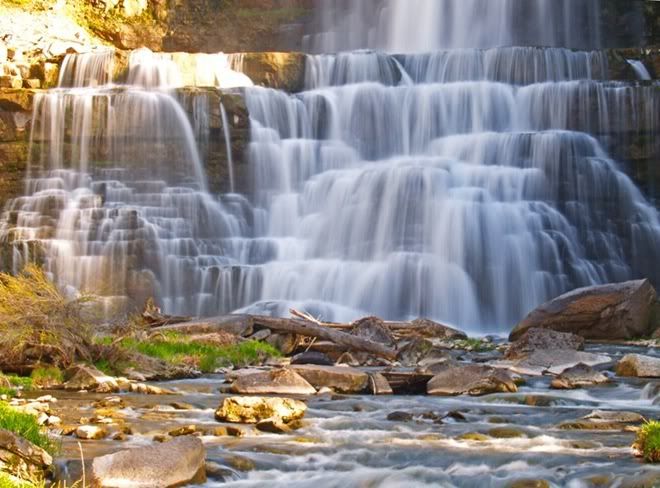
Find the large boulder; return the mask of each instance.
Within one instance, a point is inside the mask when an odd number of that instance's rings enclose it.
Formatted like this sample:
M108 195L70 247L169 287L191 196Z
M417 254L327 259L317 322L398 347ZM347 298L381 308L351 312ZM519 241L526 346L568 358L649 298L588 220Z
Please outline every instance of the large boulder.
M256 424L265 420L277 420L285 424L288 424L303 418L307 408L304 402L297 400L286 398L248 397L229 397L224 399L222 404L215 413L216 419L222 422L237 423Z
M517 388L512 375L505 370L501 370L481 365L469 365L456 367L448 369L433 377L427 384L427 392L429 395L448 396L453 396L465 394L476 396L499 392L516 392Z
M0 469L3 465L25 472L32 472L48 468L52 465L53 459L46 451L14 433L8 430L0 429Z
M635 354L627 354L618 363L616 367L616 372L618 376L631 377L660 378L660 358Z
M66 371L65 375L68 379L64 384L64 388L68 390L87 390L102 393L111 393L119 390L119 385L116 379L105 374L92 366L79 364Z
M521 337L510 345L506 355L507 359L517 359L525 357L530 353L537 350L563 349L570 350L583 350L585 341L583 337L570 333L558 332L550 329L536 328L532 328L524 332Z
M528 330L534 328L544 328L562 332L570 332L591 340L622 340L650 336L653 332L651 321L652 310L657 298L656 291L647 279L622 283L583 288L567 293L542 305L527 316L510 334L510 341L516 341Z
M361 393L369 386L369 377L367 373L353 368L340 366L299 365L293 365L289 367L317 389L324 387L328 387L343 393Z
M276 370L255 372L244 374L238 374L236 379L231 386L231 391L238 394L257 395L268 394L291 395L312 395L316 394L316 389L303 377L294 371L287 369L280 369Z
M95 458L92 463L92 475L94 486L118 488L122 487L167 488L192 483L200 483L205 481L205 449L200 439L190 436L176 438L166 443L122 451L112 454Z

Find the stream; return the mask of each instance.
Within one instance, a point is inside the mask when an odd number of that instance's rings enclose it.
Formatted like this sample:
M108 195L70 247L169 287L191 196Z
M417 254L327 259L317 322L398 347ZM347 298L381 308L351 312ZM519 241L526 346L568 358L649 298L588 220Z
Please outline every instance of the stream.
M624 430L574 430L557 428L562 423L577 420L596 410L636 412L647 418L657 417L660 406L660 381L617 377L606 367L602 368L612 380L609 385L577 390L550 390L550 377L528 377L517 393L494 394L481 397L375 396L322 395L307 399L308 409L303 427L293 433L280 435L262 433L245 426L244 438L203 436L207 452L208 487L312 487L316 488L437 486L484 487L534 486L573 487L609 486L613 487L656 486L660 483L660 466L644 464L633 456L631 448L635 433ZM135 433L125 442L107 441L85 441L83 447L86 457L150 443L153 435L191 424L211 429L220 425L214 418L214 411L222 400L223 375L212 375L196 379L167 382L158 385L182 392L181 396L162 396L122 395L127 407L119 411ZM51 392L60 399L56 407L73 418L92 415L91 402L105 395ZM615 360L627 352L659 356L657 348L604 345L589 345L586 350L610 355ZM63 436L63 466L76 464L79 455L78 440ZM408 421L393 421L386 418L394 412L411 413L415 419ZM486 440L462 440L464 433L493 434ZM188 410L175 410L170 403L186 402Z

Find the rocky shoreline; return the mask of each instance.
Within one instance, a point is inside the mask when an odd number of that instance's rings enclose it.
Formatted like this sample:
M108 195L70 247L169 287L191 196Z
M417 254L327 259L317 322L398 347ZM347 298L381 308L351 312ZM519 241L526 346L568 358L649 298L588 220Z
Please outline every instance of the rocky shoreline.
M0 445L0 459L18 455L28 470L47 469L56 480L78 481L82 467L76 445L81 441L84 462L100 486L115 486L112 480L121 479L136 483L155 478L166 480L159 487L233 478L232 467L205 461L204 446L213 446L240 439L242 443L274 435L289 438L305 437L314 421L306 413L310 405L335 403L340 412L345 401L365 401L369 398L408 398L412 408L420 394L438 398L495 398L553 412L557 404L553 397L575 389L606 392L632 380L643 381L652 406L660 402L660 359L654 309L657 297L646 280L575 291L537 309L513 331L511 343L492 337L469 339L459 331L428 321L402 325L371 318L348 324L344 331L335 323L333 333L358 338L356 351L349 342L309 341L316 331L291 338L257 324L273 319L239 316L194 323L170 324L152 328L154 336L166 329L204 341L218 333L243 335L245 341L258 339L278 345L285 356L243 368L223 368L208 376L192 370L178 372L181 379L164 383L143 382L147 375L131 368L130 378L110 376L89 365L78 364L64 373L62 384L51 383L41 391L18 391L18 398L3 397L11 409L32 415L62 444L61 460L52 461L47 453L7 435ZM535 439L529 428L510 419L485 429L478 420L470 431L474 410L422 411L417 408L383 410L384 422L390 425L462 425L463 431L452 442L487 445L500 439ZM625 434L630 445L644 422L655 419L638 411L618 408L595 409L550 427L559 432L595 432L617 436ZM364 352L365 344L374 342L397 352L393 359ZM605 339L621 332L619 343L602 345L592 331L599 330ZM254 462L233 460L239 472L255 470ZM158 449L165 442L164 453L178 452L174 463ZM641 342L632 340L643 332L656 338ZM149 316L155 322L169 320L151 310ZM197 403L202 393L204 405L213 405L214 413ZM297 312L291 321L310 322ZM311 331L331 325L310 324ZM587 325L586 314L598 316ZM576 324L570 333L565 330L568 323ZM564 317L555 323L549 316ZM525 393L531 386L537 393Z

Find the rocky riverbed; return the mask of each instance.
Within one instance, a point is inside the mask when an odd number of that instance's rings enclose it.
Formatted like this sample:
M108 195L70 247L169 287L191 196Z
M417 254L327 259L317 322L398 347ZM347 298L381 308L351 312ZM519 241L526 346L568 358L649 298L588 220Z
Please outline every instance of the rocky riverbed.
M610 357L613 361L599 369L610 379L608 385L574 390L550 389L550 376L527 377L516 393L497 393L475 397L465 395L460 397L344 395L327 391L302 397L308 408L301 428L280 435L259 431L254 426L218 422L213 414L226 397L226 376L221 374L157 384L176 395L121 394L109 400L107 394L53 391L40 393L58 398L50 407L68 431L81 422L101 427L109 432L126 431L128 435L81 441L75 436L61 436L62 454L57 461L61 476L76 479L80 472L80 441L86 459L159 441L168 441L181 434L200 436L206 449L208 486L354 486L652 486L660 480L660 467L643 464L632 455L631 446L642 418L656 417L660 406L660 380L617 377L611 366L624 355L634 353L660 358L658 348L589 344L586 352ZM480 360L468 354L465 359Z

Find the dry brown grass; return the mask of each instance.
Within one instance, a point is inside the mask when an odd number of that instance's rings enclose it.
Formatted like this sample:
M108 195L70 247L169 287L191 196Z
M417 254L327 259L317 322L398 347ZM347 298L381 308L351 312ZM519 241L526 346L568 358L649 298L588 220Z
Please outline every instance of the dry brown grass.
M84 318L83 309L92 299L86 295L72 299L65 297L48 277L42 269L35 265L28 265L19 275L0 273L0 349L3 353L0 357L0 369L25 373L40 365L49 364L62 368L66 368L76 361L91 361L91 326Z

